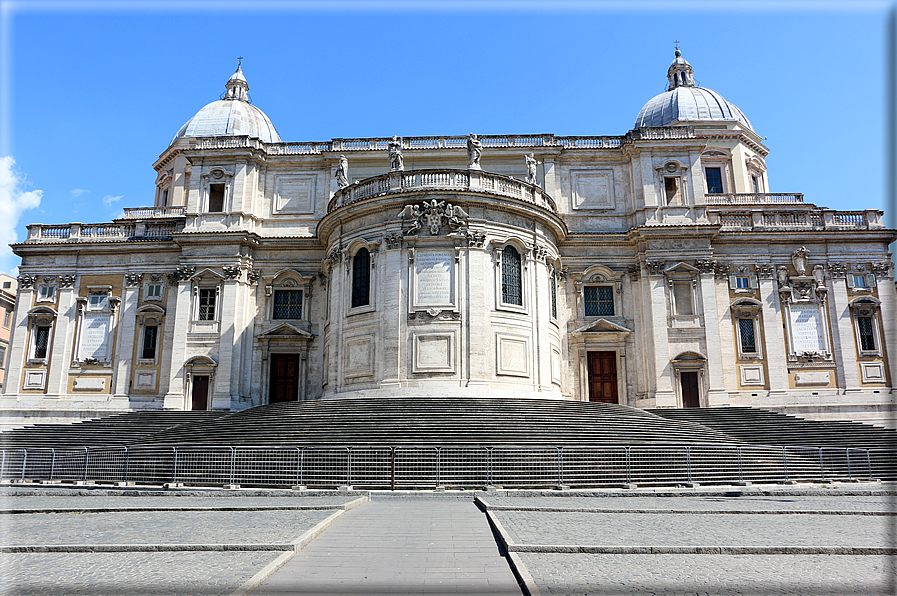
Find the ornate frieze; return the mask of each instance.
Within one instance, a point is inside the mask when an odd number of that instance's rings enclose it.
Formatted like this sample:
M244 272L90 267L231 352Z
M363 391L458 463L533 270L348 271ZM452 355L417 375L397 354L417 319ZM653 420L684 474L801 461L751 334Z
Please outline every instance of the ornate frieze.
M397 232L396 233L388 234L384 236L384 241L386 244L387 249L396 249L401 247L403 236L401 233Z
M249 269L247 273L247 280L250 284L254 285L258 283L262 276L261 271L253 269Z
M890 273L890 272L894 267L894 263L889 260L883 260L871 264L871 269L872 273L878 277L887 277Z
M69 288L73 287L77 279L77 276L69 274L70 275L60 275L58 279L59 279L59 283L60 287L65 288Z
M476 230L468 229L464 231L464 236L467 242L468 247L474 247L481 248L484 246L486 238L486 233Z
M228 265L222 266L222 270L226 280L233 280L237 279L240 275L242 267L238 264L236 265Z
M836 278L843 278L846 276L848 269L848 264L845 262L829 262L827 266L831 277Z
M695 261L695 265L701 274L705 274L714 273L717 263L715 259L708 258L706 259L699 259Z
M639 265L630 265L627 270L628 274L630 278L630 281L634 282L639 280L640 278L641 269Z
M408 313L408 320L423 319L439 320L443 321L456 320L461 320L461 313L455 311L438 309L437 307L424 310L420 310Z
M665 268L665 262L661 261L646 261L645 266L648 275L662 275Z
M175 271L169 274L169 279L170 283L175 284L181 281L187 281L195 274L196 268L195 266L189 266L183 265L177 267Z
M542 246L536 245L532 250L532 255L535 260L539 261L544 262L548 254L548 249Z
M755 271L759 278L764 279L771 279L775 274L775 266L771 263L760 263L755 266Z
M124 275L125 281L125 285L128 287L134 287L139 286L143 278L143 274L137 273L129 273Z
M34 287L38 280L38 277L35 275L20 275L17 279L18 285L20 288L27 289Z

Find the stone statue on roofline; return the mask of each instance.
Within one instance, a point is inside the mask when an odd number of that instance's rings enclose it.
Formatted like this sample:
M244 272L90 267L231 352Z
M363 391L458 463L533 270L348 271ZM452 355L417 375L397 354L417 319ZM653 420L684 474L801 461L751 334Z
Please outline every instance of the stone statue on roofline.
M534 153L530 153L525 155L525 159L527 172L527 177L526 181L530 184L537 185L537 164L539 163L534 157Z
M335 178L340 189L347 187L349 185L348 172L348 159L344 156L340 156L339 162L335 174Z
M468 167L469 169L480 170L482 169L480 165L480 159L482 155L482 144L474 133L470 133L467 141Z
M402 146L401 142L397 140L397 136L393 135L387 146L390 163L390 171L403 171L404 167L402 150Z

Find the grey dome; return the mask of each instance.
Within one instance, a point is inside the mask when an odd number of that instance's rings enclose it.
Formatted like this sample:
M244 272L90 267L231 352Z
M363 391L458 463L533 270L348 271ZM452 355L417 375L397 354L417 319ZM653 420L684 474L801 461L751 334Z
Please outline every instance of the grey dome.
M654 97L643 106L637 117L634 128L668 126L681 122L712 121L735 121L753 131L751 124L743 113L734 105L728 102L718 93L710 89L696 86L692 67L682 56L677 46L674 59L668 70L668 91Z
M224 98L208 104L198 111L178 132L172 140L172 144L179 139L186 137L249 136L267 143L280 143L281 139L270 120L261 110L250 103L248 95L248 86L240 66L228 81Z
M719 93L707 88L680 86L654 97L643 106L637 117L634 128L668 126L680 122L705 121L736 121L753 131L751 124L744 114L734 105L724 99Z

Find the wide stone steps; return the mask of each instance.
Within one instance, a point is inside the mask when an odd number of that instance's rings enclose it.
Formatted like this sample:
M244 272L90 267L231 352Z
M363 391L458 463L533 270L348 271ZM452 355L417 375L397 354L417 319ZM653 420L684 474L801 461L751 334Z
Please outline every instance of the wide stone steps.
M897 431L882 428L856 422L842 421L815 421L750 407L721 407L715 408L657 409L646 411L671 420L696 423L726 434L746 443L772 445L814 447L846 447L880 449L897 449Z

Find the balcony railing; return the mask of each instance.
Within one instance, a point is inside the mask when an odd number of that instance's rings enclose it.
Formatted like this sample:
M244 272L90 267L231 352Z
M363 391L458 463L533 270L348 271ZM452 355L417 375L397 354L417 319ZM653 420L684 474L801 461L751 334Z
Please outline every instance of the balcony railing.
M882 221L883 212L876 210L854 211L839 211L815 208L793 209L785 211L763 209L726 208L708 207L707 214L711 223L721 225L723 230L785 229L796 230L873 230L886 228Z
M441 190L459 192L479 192L508 197L534 204L556 213L555 201L539 187L510 177L476 170L437 170L394 171L378 176L366 179L339 190L329 202L328 213L340 207L377 196L421 190Z
M146 207L124 208L122 219L142 219L165 218L180 217L184 216L186 212L186 208L182 206L174 207Z
M34 224L27 226L28 232L27 243L54 242L90 242L119 241L131 239L158 240L170 239L172 234L182 231L184 225L184 221L168 221L150 222L138 221L133 223L116 222L110 223L88 224L75 223L62 225L52 225Z
M804 204L803 194L799 193L791 193L787 194L775 193L730 193L726 194L705 194L706 205L758 205L781 204Z

